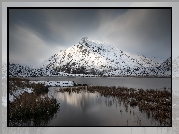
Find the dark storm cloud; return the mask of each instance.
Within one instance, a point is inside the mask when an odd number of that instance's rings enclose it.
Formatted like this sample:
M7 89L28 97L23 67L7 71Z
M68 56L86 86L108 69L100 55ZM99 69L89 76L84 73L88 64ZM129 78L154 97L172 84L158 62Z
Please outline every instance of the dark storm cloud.
M10 23L10 28L14 29L14 25L18 25L29 28L29 29L34 30L34 32L38 33L40 37L41 38L46 41L50 43L53 42L57 41L53 35L52 31L51 30L48 25L50 24L46 23L50 20L49 19L43 11L44 10L34 9L11 9L10 11L10 15L9 19ZM60 38L59 36L58 40Z
M132 10L128 10L125 14L117 16L114 20L110 20L110 19L104 22L102 22L99 31L105 33L104 35L103 33L103 40L107 39L106 42L110 42L111 41L119 48L126 51L129 51L137 53L141 53L145 55L147 54L152 55L150 54L160 57L165 58L170 55L171 47L171 19L170 12L166 10L159 10L161 9L155 10L150 10L148 9L144 10L138 9L140 10L133 9ZM109 29L108 32L105 32L106 29ZM158 50L156 54L154 50Z
M98 40L112 45L122 50L139 54L153 56L164 59L169 57L171 54L171 13L169 9L100 9L10 9L9 20L10 31L9 42L10 40L9 46L10 62L25 64L37 64L41 62L60 50L65 49L79 42L82 37L88 37L91 39Z

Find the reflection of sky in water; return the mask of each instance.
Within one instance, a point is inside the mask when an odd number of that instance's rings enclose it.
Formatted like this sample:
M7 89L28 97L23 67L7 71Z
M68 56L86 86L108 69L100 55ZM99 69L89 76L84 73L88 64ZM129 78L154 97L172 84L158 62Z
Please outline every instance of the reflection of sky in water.
M115 98L109 97L101 97L99 93L88 93L84 91L80 93L76 93L70 92L72 93L66 92L63 93L55 91L59 89L59 87L50 87L50 92L53 92L50 94L59 100L60 104L60 109L55 118L53 118L51 123L48 125L57 126L89 126L128 126L159 126L159 123L154 120L150 118L148 119L146 114L140 112L138 107L134 107L134 108L127 105L125 108L124 103ZM141 123L138 121L141 120Z

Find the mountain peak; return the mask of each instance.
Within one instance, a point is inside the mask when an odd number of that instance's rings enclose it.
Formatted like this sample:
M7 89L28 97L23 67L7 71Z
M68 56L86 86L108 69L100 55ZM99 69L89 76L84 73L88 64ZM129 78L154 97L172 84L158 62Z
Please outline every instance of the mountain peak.
M46 68L54 69L58 72L63 71L61 72L70 73L90 73L95 74L94 71L98 74L107 74L110 72L111 75L120 76L131 75L135 76L136 75L142 75L141 71L144 71L146 75L150 75L150 73L155 75L155 72L151 73L153 67L158 67L162 63L160 63L154 59L151 59L147 57L141 55L135 54L129 52L125 52L103 42L98 41L89 39L88 37L83 37L80 42L72 46L65 50L59 52L59 53L52 56L48 59L43 62L42 66ZM139 71L134 71L134 70L138 70ZM166 66L168 65L167 63Z
M99 47L105 46L106 47L111 47L111 45L108 45L104 42L103 42L96 40L89 39L88 37L83 37L79 43L80 44L86 44L86 43L90 45L91 47L91 45L95 45Z
M89 74L104 76L159 76L165 76L165 72L167 72L166 76L170 76L170 73L171 57L162 64L154 59L150 59L150 58L144 56L123 51L116 48L111 45L107 45L106 43L94 40L92 40L87 37L83 37L78 43L70 47L65 50L60 51L56 54L55 54L43 62L41 66L41 70L45 70L45 72L38 71L42 74L48 73L49 74L53 73L54 74L58 74L62 72L64 73L73 74Z

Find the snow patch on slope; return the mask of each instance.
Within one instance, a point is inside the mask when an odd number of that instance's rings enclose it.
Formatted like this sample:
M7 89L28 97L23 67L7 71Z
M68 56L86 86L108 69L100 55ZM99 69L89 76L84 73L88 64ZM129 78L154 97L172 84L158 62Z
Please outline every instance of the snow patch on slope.
M114 47L101 42L92 40L85 38L83 38L80 42L72 46L65 50L60 51L49 58L42 63L41 68L35 69L19 66L21 65L14 66L11 64L9 69L13 68L10 72L10 76L19 76L23 77L30 76L69 76L75 74L93 75L102 76L165 76L171 76L170 70L166 70L168 67L171 59L164 61L159 60L156 58L151 58L129 52L125 52Z

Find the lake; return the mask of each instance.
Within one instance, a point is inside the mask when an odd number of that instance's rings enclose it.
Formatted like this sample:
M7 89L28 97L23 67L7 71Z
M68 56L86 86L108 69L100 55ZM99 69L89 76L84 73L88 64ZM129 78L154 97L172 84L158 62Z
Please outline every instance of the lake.
M79 92L81 93L70 92L72 93L66 92L62 93L57 91L61 90L61 88L59 87L49 87L50 91L49 91L48 95L51 96L55 97L60 103L60 108L56 115L54 117L47 126L163 126L163 124L161 124L157 121L150 117L144 112L140 111L138 106L133 107L129 105L125 105L125 101L121 101L117 98L113 97L106 97L102 96L98 93L91 93L84 91Z
M65 77L30 77L26 79L33 80L50 81L73 81L76 83L82 84L86 84L96 86L122 86L130 88L134 88L151 89L162 89L165 87L171 89L171 78L145 78L127 77L104 77L106 78L100 77Z

